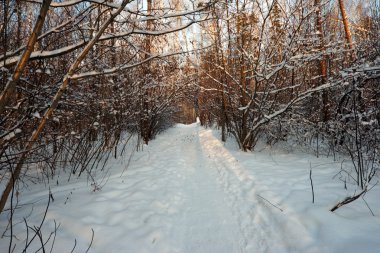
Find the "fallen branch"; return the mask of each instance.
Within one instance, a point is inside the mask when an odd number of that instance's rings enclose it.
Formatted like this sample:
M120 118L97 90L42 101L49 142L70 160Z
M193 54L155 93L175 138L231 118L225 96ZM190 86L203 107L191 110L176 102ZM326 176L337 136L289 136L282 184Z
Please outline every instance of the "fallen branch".
M364 190L359 193L359 194L352 196L347 197L342 201L338 203L329 211L333 212L342 206L350 203L354 201L360 197L367 192L367 187L365 187Z

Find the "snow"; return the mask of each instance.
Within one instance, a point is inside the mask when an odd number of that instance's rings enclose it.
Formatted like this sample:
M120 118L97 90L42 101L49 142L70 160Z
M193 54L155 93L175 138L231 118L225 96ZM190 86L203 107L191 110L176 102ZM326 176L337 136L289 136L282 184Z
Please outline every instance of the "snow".
M4 140L8 140L7 141L12 139L16 136L14 132L13 131L9 133L3 137Z
M97 184L90 185L85 178L73 178L67 183L67 175L62 172L44 185L29 184L20 190L20 208L16 209L14 216L15 222L14 229L16 249L21 249L26 235L23 223L17 223L25 216L30 226L40 224L48 199L49 186L55 200L50 205L42 231L47 234L54 230L54 219L59 225L54 247L55 252L70 252L77 241L75 252L85 252L90 243L93 229L94 239L89 252L148 252L161 253L176 252L191 253L202 252L233 253L247 252L380 252L380 204L377 197L380 193L377 185L364 197L376 216L372 216L362 199L342 207L333 213L328 210L339 201L354 192L355 186L347 182L348 191L336 175L341 164L329 158L318 158L295 150L288 150L283 146L269 148L261 143L252 154L239 151L232 141L225 144L221 142L217 131L200 127L199 122L189 125L178 125L162 134L132 157L129 164L129 156L110 161L108 174L99 173ZM309 176L311 166L315 195L315 203L311 203L311 192ZM0 239L0 252L8 252L8 236ZM8 214L3 212L0 216L0 228L6 228ZM45 248L50 248L51 240Z
M33 117L38 118L40 119L41 117L39 112L37 111L35 111L32 115Z
M78 43L57 49L53 50L47 50L45 51L43 50L32 52L29 58L30 60L42 58L48 58L61 55L72 51L81 47L85 45L85 41L79 41ZM6 59L5 66L16 64L21 58L21 56L14 56ZM3 61L0 65L2 67L4 66L4 62Z

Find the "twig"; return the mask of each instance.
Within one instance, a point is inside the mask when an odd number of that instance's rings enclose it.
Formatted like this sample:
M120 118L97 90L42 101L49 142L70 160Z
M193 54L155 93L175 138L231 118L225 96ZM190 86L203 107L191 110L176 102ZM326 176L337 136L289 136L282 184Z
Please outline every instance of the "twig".
M375 184L370 187L371 188L367 190L369 191L376 186L379 182L378 180Z
M362 198L366 205L370 211L373 217L374 216L375 216L372 210L365 199L364 200L364 195L362 195Z
M75 248L76 248L77 240L75 238L74 242L74 246L71 252L72 253L73 253Z
M268 200L261 196L262 195L257 194L257 196L264 200L274 207L278 209L282 212L283 212L283 209L282 209L276 205L275 205Z
M43 241L42 233L41 232L40 227L36 227L36 226L33 228L32 229L36 234L39 239L41 244L41 248L36 251L36 253L42 249L42 252L45 253L46 253L45 249L45 245Z
M13 184L12 188L10 206L10 237L9 248L9 252L11 252L12 245L13 241L13 214L14 216L13 202L14 196L15 184ZM12 180L14 180L13 176L13 170L12 173Z
M54 247L56 236L56 232L58 229L60 225L60 223L57 227L57 224L55 220L54 221L54 235L50 251L50 253L52 253L52 251Z
M28 246L29 239L28 241L29 237L29 228L26 218L23 218L23 219L25 223L26 229L26 233L25 248L24 248L25 250Z
M51 192L49 188L49 193L48 202L44 213L43 218L39 226L34 230L35 232L34 236L31 239L26 245L23 251L23 253L26 252L26 251L32 242L36 237L40 235L38 234L40 231L42 226L45 221L47 213L49 208L50 202L50 194ZM29 227L26 223L27 227L28 227L32 229L33 228ZM25 222L27 221L25 220L24 220Z
M310 171L309 176L311 184L312 194L312 202L313 204L315 199L314 196L314 191L313 184L312 175L312 171L311 162L310 164Z
M85 253L87 253L91 247L93 242L94 236L94 232L93 228L91 228L92 232L92 236L90 244Z

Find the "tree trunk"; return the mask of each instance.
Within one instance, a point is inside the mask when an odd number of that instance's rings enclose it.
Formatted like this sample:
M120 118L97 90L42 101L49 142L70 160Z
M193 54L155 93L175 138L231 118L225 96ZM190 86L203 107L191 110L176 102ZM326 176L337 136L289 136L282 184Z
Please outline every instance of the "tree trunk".
M0 115L4 112L6 106L10 99L13 95L15 91L17 82L18 82L25 67L34 48L34 46L41 31L44 23L44 21L50 6L51 0L44 0L41 7L35 26L32 33L29 38L27 45L23 54L18 62L18 63L11 78L7 83L5 88L0 96Z
M319 47L320 50L322 54L320 61L321 84L325 84L327 81L327 62L326 57L324 54L325 50L324 43L324 37L322 24L321 11L321 7L320 0L315 0L316 14L316 29L318 33L320 46ZM329 117L329 105L328 107L329 101L328 94L326 90L322 90L322 105L323 103L322 112L322 121L326 123Z
M339 6L343 21L345 34L346 42L350 50L353 50L353 47L351 34L348 23L348 19L344 4L343 0L339 0ZM351 60L353 60L356 58L354 52L351 52L350 55Z
M21 47L22 42L21 41L21 37L22 19L22 2L21 0L17 0L16 5L17 11L16 9L17 15L17 30L16 34L17 40L16 42L17 48ZM4 65L5 67L5 64Z
M8 22L8 0L4 1L3 2L3 8L4 14L3 21L4 23L1 29L1 33L3 33L3 40L4 58L4 67L6 62L7 56L6 54L7 50L7 45L8 39L7 41L7 36L8 30L7 32ZM7 75L5 71L4 71L2 75L3 84L5 84L7 79ZM0 109L0 113L1 115L1 111Z
M142 85L143 93L142 100L143 98L142 127L141 131L142 133L142 137L145 144L148 144L151 138L151 120L149 115L149 111L150 107L148 101L148 100L150 96L149 87L148 88L144 88L145 84L143 82ZM145 59L148 59L151 55L151 39L153 39L149 36L146 36L145 41L145 49L146 53L145 55ZM145 78L149 77L150 71L150 66L149 62L143 67L144 69L144 74ZM152 9L152 0L147 0L147 15L149 19ZM147 28L148 30L152 29L152 20L148 20L147 23Z

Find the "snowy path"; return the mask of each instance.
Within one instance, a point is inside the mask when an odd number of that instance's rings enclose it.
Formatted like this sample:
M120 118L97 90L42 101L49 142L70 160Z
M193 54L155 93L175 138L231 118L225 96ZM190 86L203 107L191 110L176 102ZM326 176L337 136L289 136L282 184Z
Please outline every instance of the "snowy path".
M163 194L157 196L153 203L157 202L169 209L164 217L169 220L154 225L158 228L155 232L157 236L151 239L153 244L157 244L153 252L218 252L222 253L259 252L314 252L312 248L305 249L310 241L306 233L296 235L305 240L301 243L293 238L293 243L289 240L289 235L286 239L277 227L273 227L274 223L271 210L260 210L254 187L254 178L245 169L240 167L238 161L224 148L222 143L209 131L194 124L187 126L178 126L156 140L145 151L151 154L147 162L157 176L159 181L154 185L161 185ZM152 214L151 220L162 221L162 217ZM169 229L164 229L166 224L171 224ZM155 147L155 142L161 144ZM297 227L297 222L292 225Z
M312 158L297 155L277 154L276 161L267 153L250 154L232 151L224 146L212 130L202 128L196 124L190 125L178 125L159 136L140 152L135 153L126 171L122 172L127 165L128 158L114 160L110 166L112 175L100 191L92 192L91 188L83 178L73 179L68 183L62 177L49 183L56 201L51 203L43 230L48 235L54 228L54 220L60 225L54 247L57 252L70 252L76 239L77 244L74 252L85 252L91 239L91 228L96 236L89 252L156 253L270 253L358 252L364 248L359 245L372 245L369 251L379 246L378 240L380 219L376 218L364 222L337 216L328 211L328 206L334 203L345 195L332 195L315 205L310 204L308 173L308 166ZM30 224L39 224L45 208L47 191L42 185L33 185L22 192L26 203L35 203L15 212L15 221L27 216ZM17 247L22 248L25 235L24 223L20 222L14 226ZM331 179L331 173L325 169L314 175L316 181L323 178ZM316 187L317 198L328 196L323 187ZM350 244L337 244L332 237L344 239L350 238ZM261 195L283 208L283 212L267 203ZM0 252L7 252L7 243L3 243L4 239L0 239ZM0 226L6 226L7 217L0 216ZM363 229L368 229L368 234L359 234ZM332 231L330 223L335 224Z
M182 194L184 201L184 209L179 220L175 222L176 226L173 230L173 235L179 235L178 241L182 242L182 252L244 252L240 234L239 225L234 218L227 201L226 197L217 184L215 172L210 167L204 153L199 149L200 145L199 141L198 128L189 128L181 128L178 133L179 139L178 155L175 154L174 157L181 157L179 168L176 168L185 178L184 184L178 189Z

